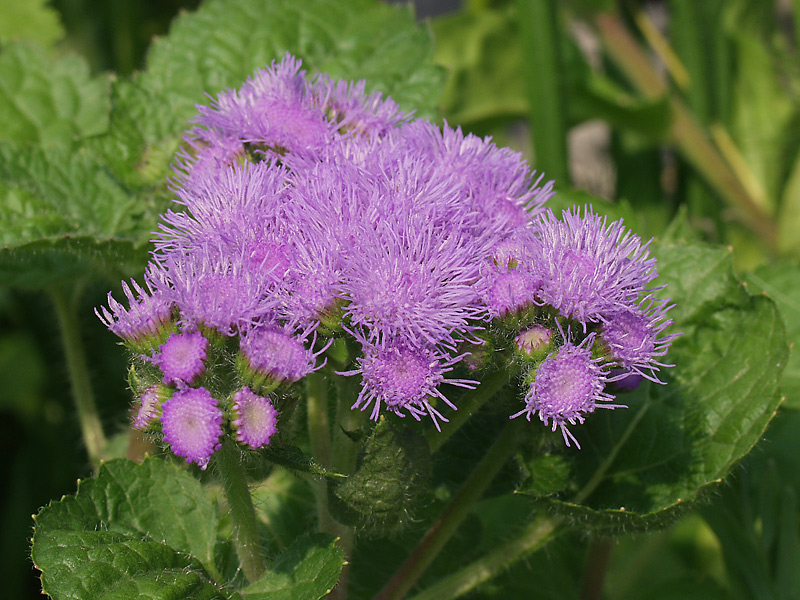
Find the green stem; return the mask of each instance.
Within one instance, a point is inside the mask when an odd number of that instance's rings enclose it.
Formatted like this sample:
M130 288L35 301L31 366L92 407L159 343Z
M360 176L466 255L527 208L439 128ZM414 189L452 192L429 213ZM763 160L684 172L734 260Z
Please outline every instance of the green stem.
M337 402L336 423L333 433L332 466L335 472L349 475L354 472L358 453L361 444L351 438L349 434L356 434L362 425L363 412L350 409L357 395L357 384L352 378L336 377ZM337 600L347 598L350 566L349 561L351 557L354 540L354 528L333 521L337 527L335 534L340 538L339 543L348 562L343 568L336 586L329 596L330 600Z
M539 515L519 536L466 566L415 596L410 600L451 600L466 593L497 575L518 560L539 549L557 533L557 527L565 520L560 516ZM649 399L642 406L631 421L612 451L605 458L593 476L575 496L572 502L580 503L589 497L603 479L623 446L651 405Z
M529 119L537 169L558 182L569 185L569 178L566 139L565 105L563 89L563 71L560 57L557 20L557 4L555 0L518 0L516 4L525 66L524 75L529 103Z
M429 445L431 454L436 453L454 433L458 431L485 403L496 395L506 384L511 376L507 370L501 370L491 375L486 379L474 390L464 395L459 402L458 410L451 416L449 422L442 424L441 431L431 430L425 435Z
M436 523L431 527L409 557L400 567L374 600L401 600L415 584L465 519L503 465L516 448L517 434L521 426L521 421L513 421L507 425L462 486Z
M102 455L106 445L106 441L93 393L85 353L78 326L76 302L77 293L74 293L72 298L68 298L64 288L54 285L48 290L55 307L70 379L71 387L86 448L90 460L96 470L99 466Z
M309 374L306 379L307 409L307 419L310 444L312 454L317 463L324 468L329 470L332 466L331 457L331 442L328 403L328 383L324 374L319 372ZM318 530L334 534L336 527L329 514L327 502L327 482L323 476L315 481L315 494L318 524Z
M242 570L247 580L251 583L259 579L265 569L259 538L256 514L239 451L234 442L226 437L220 450L215 453L216 465L222 480L225 496L230 510L233 527L233 540Z
M563 519L557 516L538 515L525 529L520 536L501 546L451 575L440 580L435 584L414 596L409 600L452 600L467 593L509 567L510 562L509 557L520 558L541 548L554 537L557 527Z

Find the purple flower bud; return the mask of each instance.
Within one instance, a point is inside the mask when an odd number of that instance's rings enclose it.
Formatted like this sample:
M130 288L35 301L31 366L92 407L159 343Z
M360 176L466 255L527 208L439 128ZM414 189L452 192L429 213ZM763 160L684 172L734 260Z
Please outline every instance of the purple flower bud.
M184 383L188 385L192 384L196 378L205 371L205 364L209 342L200 332L172 334L166 342L159 347L160 352L153 357L152 362L160 368L163 374L162 381L166 384L173 384Z
M552 335L552 330L540 325L535 325L519 333L516 339L517 348L520 354L529 359L537 360L545 357L551 347Z
M277 412L269 400L252 392L247 386L236 392L233 397L233 405L232 409L235 417L231 422L236 432L236 440L252 448L257 449L268 444L271 438L276 432Z
M530 421L533 414L538 414L539 418L548 427L552 421L552 431L560 427L565 442L568 447L571 439L579 449L580 445L569 430L567 424L573 425L584 422L584 415L591 413L597 408L620 408L625 406L606 404L615 398L603 391L607 380L607 373L600 363L602 359L592 359L591 348L595 335L593 332L578 346L568 341L555 353L547 357L535 371L535 377L525 397L526 408L510 417L515 418L523 414Z
M204 388L188 388L175 392L171 398L162 405L162 428L165 442L169 444L173 453L199 465L202 470L206 468L211 456L221 445L223 414L216 399Z
M127 309L108 293L108 303L110 310L105 307L95 308L95 313L102 322L115 334L121 338L127 343L142 350L149 345L148 340L156 341L164 332L170 322L173 305L171 295L165 290L154 289L150 278L145 276L147 290L139 286L135 281L131 280L132 290L126 282L122 282L122 287L129 305Z
M135 428L142 431L146 430L157 421L161 414L161 406L164 400L168 397L169 389L159 385L154 385L144 391L140 397L138 410L132 425Z

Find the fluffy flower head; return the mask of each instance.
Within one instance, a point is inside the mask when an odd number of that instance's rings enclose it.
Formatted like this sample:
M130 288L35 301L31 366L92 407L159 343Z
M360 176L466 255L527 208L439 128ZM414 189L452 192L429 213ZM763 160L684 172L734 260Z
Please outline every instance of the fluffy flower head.
M600 359L592 359L591 346L595 334L590 334L579 346L568 341L555 353L547 357L536 370L535 377L525 396L526 408L510 418L515 418L524 414L529 421L535 413L546 426L552 424L552 431L560 427L566 445L570 446L570 439L580 449L580 445L569 430L567 424L573 425L584 422L584 415L591 413L597 408L617 408L622 406L606 403L614 398L603 391L607 380L607 373L599 363Z
M532 249L532 263L541 277L542 287L538 294L541 303L555 307L562 316L578 320L585 326L590 322L603 322L607 314L628 309L637 303L640 295L647 291L647 285L656 277L655 258L650 258L647 244L641 244L641 239L625 228L621 220L608 223L606 218L595 214L588 207L582 216L578 208L573 211L564 211L562 220L558 220L549 209L536 224L539 239Z
M188 388L176 391L169 400L162 405L162 426L165 442L169 444L173 453L199 465L202 469L206 468L211 456L221 445L223 414L216 399L204 388Z
M236 392L232 398L234 418L232 424L236 432L236 440L256 450L268 444L272 436L276 433L277 413L269 399L258 395L251 391L247 386Z
M197 332L188 333L171 334L167 341L159 347L160 351L152 360L160 368L163 374L163 380L164 384L179 383L190 384L201 374L205 371L205 364L209 342L201 333Z

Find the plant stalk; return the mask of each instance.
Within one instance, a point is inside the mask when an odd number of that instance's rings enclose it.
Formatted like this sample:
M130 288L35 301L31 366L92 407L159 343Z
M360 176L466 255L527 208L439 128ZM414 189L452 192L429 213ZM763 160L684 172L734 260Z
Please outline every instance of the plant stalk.
M463 568L446 577L414 596L409 600L453 600L467 593L509 567L511 562L541 548L553 538L559 525L563 519L557 516L549 516L540 514L525 529L520 536L501 546Z
M72 393L74 399L82 434L89 458L95 470L99 468L102 455L106 445L106 440L93 392L85 352L78 325L76 302L77 290L73 289L72 297L68 298L65 289L59 286L52 286L48 291L54 304L61 334L64 351L69 374Z
M563 85L563 72L559 47L557 19L557 2L553 0L517 0L516 5L525 65L523 74L527 90L529 110L528 118L531 129L531 140L534 146L535 164L538 171L546 173L547 177L565 185L569 185L569 176L566 139L565 103Z
M324 374L320 372L310 373L306 378L307 416L309 438L312 455L318 464L325 469L332 468L330 424L328 402L328 383ZM336 534L336 526L329 514L327 499L327 482L323 476L315 481L315 495L318 527L319 531Z
M507 425L464 483L441 516L428 531L412 553L377 595L374 600L401 600L415 584L459 527L517 446L517 434L522 426L520 421L513 421Z
M264 572L265 568L260 546L256 514L239 451L234 442L225 436L221 449L215 455L217 468L220 474L233 525L233 540L242 570L247 580L251 583L259 579Z

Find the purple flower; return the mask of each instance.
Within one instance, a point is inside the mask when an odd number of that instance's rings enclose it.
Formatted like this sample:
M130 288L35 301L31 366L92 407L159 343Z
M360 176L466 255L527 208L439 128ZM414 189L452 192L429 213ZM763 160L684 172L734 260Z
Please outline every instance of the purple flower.
M437 398L456 411L455 406L439 391L438 386L444 383L473 390L479 382L465 379L445 379L445 374L453 369L453 365L464 357L451 358L427 347L416 347L400 343L389 345L369 345L364 348L364 357L358 359L359 369L339 374L347 376L362 374L362 389L352 408L363 411L372 406L371 419L378 420L382 404L388 410L402 417L406 409L418 421L424 414L429 414L438 430L438 420L448 421L430 402Z
M271 304L268 295L276 282L271 273L266 275L252 268L250 248L230 253L211 244L194 248L192 252L172 252L162 258L159 266L165 273L164 279L170 283L175 303L179 307L184 327L188 329L204 326L226 335L232 335L239 327L252 323L269 311Z
M258 71L238 90L230 90L221 94L208 106L198 106L199 114L195 121L198 126L190 132L189 136L213 144L216 138L237 137L243 141L254 145L259 152L281 155L286 152L313 153L318 151L328 143L335 132L335 127L320 108L299 60L287 54L280 63L273 61L270 67Z
M108 298L108 303L110 310L105 307L95 308L95 313L102 322L115 334L127 342L137 345L146 344L146 339L159 337L171 320L173 302L170 294L167 290L155 289L150 277L145 276L147 289L144 289L133 280L131 282L132 290L126 282L122 281L122 287L129 305L127 309L113 298L109 291Z
M672 320L667 318L666 313L675 305L668 305L668 301L657 300L648 296L636 309L615 313L608 316L601 329L601 341L608 347L611 357L623 370L612 379L624 379L629 374L637 374L656 383L663 383L656 374L661 368L675 366L659 362L658 358L666 355L672 342L680 334L661 335L666 327L672 324Z
M205 371L205 364L209 342L200 332L172 334L165 343L160 346L160 352L153 357L152 362L160 368L163 374L163 384L173 384L183 383L189 385L200 375Z
M271 325L263 325L247 329L242 335L240 349L249 370L255 372L255 379L265 378L275 383L285 382L289 383L297 381L325 365L325 360L321 365L316 365L317 357L326 350L331 342L316 352L312 351L316 338L315 334L308 348L306 345L311 331L306 332L299 337L284 328Z
M233 405L232 409L235 417L231 422L236 432L236 440L252 448L257 449L268 444L271 438L276 432L277 412L269 400L252 392L247 386L236 392L233 397Z
M426 344L451 348L478 328L475 321L483 318L485 311L479 300L474 284L478 277L478 262L474 259L477 251L472 239L455 228L453 232L436 231L431 222L401 214L396 219L389 216L362 228L357 257L347 263L344 275L345 300L349 301L344 310L359 338L371 343L402 338L413 345Z
M455 174L463 182L470 201L484 217L480 224L485 225L500 222L507 232L527 226L531 217L541 212L544 202L554 194L552 181L539 188L542 176L534 179L534 174L519 154L507 148L499 148L488 138L480 138L472 134L464 134L460 128L453 129L446 123L442 129L427 121L417 120L401 128L407 146L421 153L429 163L446 172Z
M486 265L479 287L482 300L488 310L490 317L495 318L507 315L534 303L536 293L540 288L541 282L538 277L525 268L513 269L507 269L499 268L493 265Z
M139 399L139 407L135 418L132 424L134 428L144 431L157 421L161 414L161 405L167 396L170 390L159 385L153 385L142 393Z
M552 330L541 325L535 325L519 333L515 340L520 353L529 358L536 358L542 355L550 348L553 336Z
M390 97L385 97L379 92L366 93L365 81L352 82L332 79L325 74L321 74L313 81L313 93L316 98L320 108L342 133L351 132L372 137L383 136L399 124L409 119L410 116L400 111L398 106Z
M591 413L597 408L620 408L624 405L606 404L615 398L603 390L608 379L607 372L601 364L602 358L592 358L591 347L595 337L593 332L578 345L568 341L555 353L547 357L535 371L535 379L530 385L525 398L526 408L510 417L515 418L524 414L529 422L533 414L538 414L540 420L548 427L552 421L552 432L560 427L565 442L568 447L571 439L579 449L580 445L569 430L567 424L573 425L584 422L584 415Z
M582 217L580 208L563 212L563 221L558 220L549 209L536 223L538 242L531 246L532 264L542 280L542 287L537 296L541 303L555 307L562 316L577 320L585 326L590 322L604 322L607 315L629 309L637 303L641 294L651 292L646 287L656 276L656 260L649 257L648 244L642 245L639 237L625 228L621 220L608 223L606 218L595 214L587 207Z
M221 445L223 414L216 399L212 397L209 391L202 388L190 388L176 391L172 397L162 405L162 426L165 442L169 444L173 453L199 465L203 470L207 467L210 457Z

